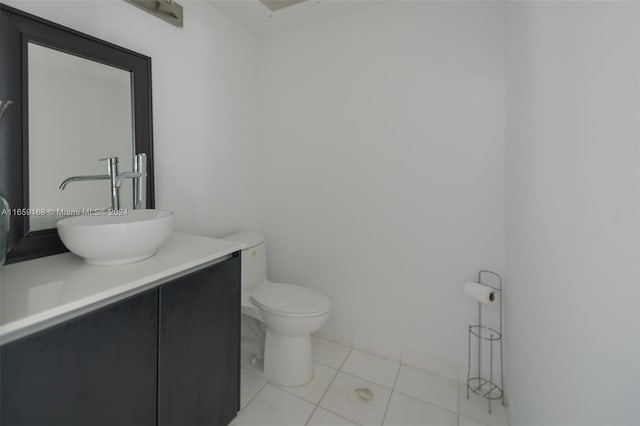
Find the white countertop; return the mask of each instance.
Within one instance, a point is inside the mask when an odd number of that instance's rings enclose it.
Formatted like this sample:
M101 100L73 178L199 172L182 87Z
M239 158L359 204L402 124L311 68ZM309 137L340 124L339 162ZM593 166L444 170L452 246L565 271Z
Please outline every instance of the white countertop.
M4 266L0 271L0 344L12 341L143 291L200 268L224 259L232 253L241 249L240 244L223 240L173 232L165 244L158 249L156 255L143 261L120 266L94 266L86 264L82 259L70 252Z

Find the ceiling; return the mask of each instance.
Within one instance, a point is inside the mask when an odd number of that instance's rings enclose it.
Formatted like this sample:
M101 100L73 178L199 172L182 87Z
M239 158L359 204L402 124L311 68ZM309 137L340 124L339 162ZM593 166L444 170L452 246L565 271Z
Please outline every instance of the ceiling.
M260 0L208 0L213 6L243 25L253 32L258 33L270 33L298 26L308 25L327 19L364 9L381 2L383 0L308 0L274 11L269 10Z
M280 10L280 9L294 5L302 2L306 0L260 0L262 3L272 11Z

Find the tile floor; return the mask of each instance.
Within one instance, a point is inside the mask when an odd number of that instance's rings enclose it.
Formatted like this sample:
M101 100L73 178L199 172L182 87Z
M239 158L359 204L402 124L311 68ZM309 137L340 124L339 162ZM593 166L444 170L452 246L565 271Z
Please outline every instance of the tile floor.
M229 426L307 425L326 426L336 425L451 426L503 426L507 424L505 409L498 403L493 405L493 415L488 414L486 401L474 395L467 401L464 385L429 372L421 370L313 336L312 345L314 365L314 375L312 381L302 387L288 388L267 384L255 373L243 370L241 374L241 411ZM360 397L354 390L361 388L367 389L373 393L373 398L367 400Z

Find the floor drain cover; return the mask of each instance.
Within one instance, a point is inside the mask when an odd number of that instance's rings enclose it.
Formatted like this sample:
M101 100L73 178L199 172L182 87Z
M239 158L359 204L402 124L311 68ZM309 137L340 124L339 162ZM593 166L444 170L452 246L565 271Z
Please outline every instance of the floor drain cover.
M367 401L371 401L374 397L374 393L368 388L356 388L354 391L358 396L361 399Z

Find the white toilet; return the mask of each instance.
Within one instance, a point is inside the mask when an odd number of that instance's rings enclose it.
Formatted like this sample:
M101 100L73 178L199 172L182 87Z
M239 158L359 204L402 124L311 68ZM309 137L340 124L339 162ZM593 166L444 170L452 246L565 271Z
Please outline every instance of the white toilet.
M264 235L258 232L243 232L225 237L224 239L242 244L241 263L242 313L263 323L266 327L264 347L264 365L262 373L267 381L284 386L301 386L311 380L313 372L310 335L321 327L328 318L331 306L328 298L318 292L296 285L269 282L266 276L266 247Z

